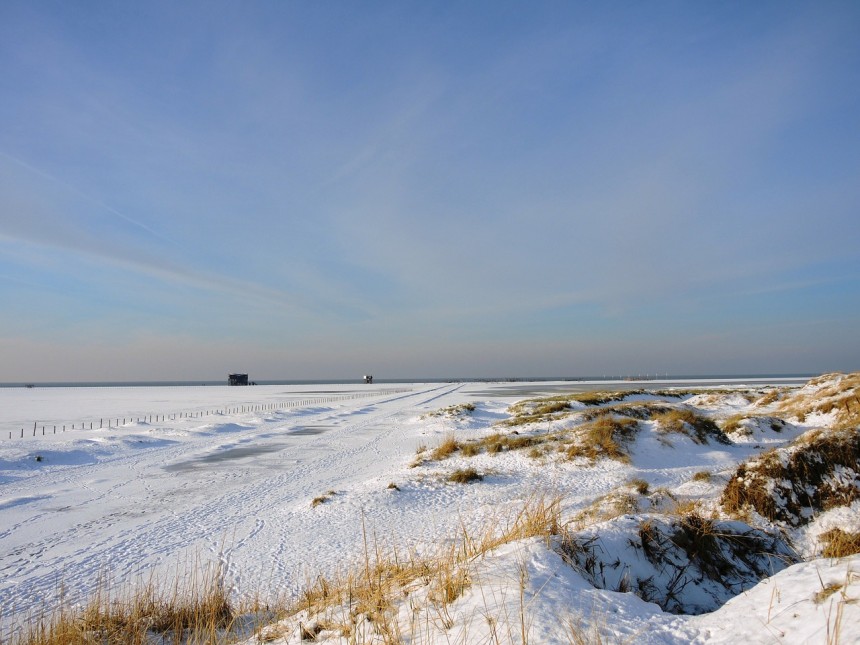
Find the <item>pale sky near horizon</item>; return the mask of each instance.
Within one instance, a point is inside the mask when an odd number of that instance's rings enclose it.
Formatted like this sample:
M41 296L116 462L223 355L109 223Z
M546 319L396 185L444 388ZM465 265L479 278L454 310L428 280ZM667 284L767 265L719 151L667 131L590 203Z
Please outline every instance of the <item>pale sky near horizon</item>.
M820 372L860 368L860 2L220 2L63 2L3 0L0 17L0 381L218 379L235 370L259 379L345 378L370 372L380 378L464 376L550 376Z

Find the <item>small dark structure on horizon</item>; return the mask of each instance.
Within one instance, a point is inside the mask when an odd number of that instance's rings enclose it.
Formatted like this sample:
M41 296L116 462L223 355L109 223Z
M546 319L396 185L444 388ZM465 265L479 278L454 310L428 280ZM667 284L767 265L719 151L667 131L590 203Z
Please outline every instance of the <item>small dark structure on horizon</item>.
M245 386L249 385L248 374L228 374L228 385L233 386Z
M364 382L368 384L372 384L373 380L373 376L371 375L364 375L363 378Z

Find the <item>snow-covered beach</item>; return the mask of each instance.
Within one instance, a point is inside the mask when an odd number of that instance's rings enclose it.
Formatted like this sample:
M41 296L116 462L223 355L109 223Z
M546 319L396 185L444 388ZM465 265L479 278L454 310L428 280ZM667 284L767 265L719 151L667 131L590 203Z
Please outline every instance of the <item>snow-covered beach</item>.
M467 532L480 533L488 525L501 524L538 495L558 497L562 518L576 517L635 481L649 492L662 491L676 501L713 504L737 464L770 448L781 447L809 428L829 423L822 415L772 431L755 428L728 444L659 434L652 421L642 421L629 459L556 459L550 454L511 450L437 459L426 456L447 438L477 440L496 434L518 400L596 389L616 390L620 384L561 382L507 383L470 382L308 386L0 389L0 610L6 625L53 604L61 588L67 599L87 598L108 575L113 584L131 584L210 563L220 564L235 597L295 598L319 576L333 576L361 562L370 538L376 549L428 555ZM599 622L610 637L641 642L822 641L837 622L833 602L813 603L811 583L844 580L840 642L857 642L858 555L843 561L815 560L790 566L709 614L690 616L668 613L632 594L596 588L546 544L527 540L503 546L482 560L470 592L456 601L449 627L425 632L426 640L492 641L488 626L475 618L490 605L499 609L513 598L507 590L519 567L528 571L529 627L532 642L565 642L562 617L578 616L590 630ZM684 404L722 421L740 413L772 409L741 392L765 395L771 382L730 383L735 395L713 382L697 384L715 394L685 395ZM836 525L858 531L855 505L821 518L819 528L794 534L796 548L814 557L814 535ZM571 417L548 418L504 431L519 436L571 427ZM447 475L468 462L484 479L468 485L449 482ZM647 392L628 395L624 403L656 400ZM607 524L602 535L624 537L618 524ZM506 633L501 642L524 640L523 633ZM726 619L727 613L749 616L743 623ZM77 425L54 434L54 425ZM28 422L23 439L16 429ZM300 638L286 629L283 639ZM651 384L623 384L629 389Z

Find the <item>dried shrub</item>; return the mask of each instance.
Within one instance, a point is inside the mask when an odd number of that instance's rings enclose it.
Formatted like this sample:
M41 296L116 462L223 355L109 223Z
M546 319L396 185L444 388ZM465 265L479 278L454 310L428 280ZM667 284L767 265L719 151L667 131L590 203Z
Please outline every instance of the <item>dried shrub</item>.
M222 567L215 566L199 574L195 572L184 580L179 576L168 592L162 592L157 582L153 581L139 588L120 590L111 589L109 581L102 580L94 598L80 606L62 607L52 615L44 615L7 641L16 645L86 645L92 643L197 643L226 641L236 617L244 609L232 605L229 598L229 588L225 583Z
M822 556L830 558L840 558L860 553L860 532L847 532L837 528L822 534L819 538L824 545Z
M331 500L332 497L336 495L336 491L329 491L323 495L314 498L311 503L312 507L318 506Z
M567 458L572 459L584 457L594 461L601 458L607 458L629 463L630 458L626 450L627 445L635 436L638 426L638 420L625 417L617 417L611 414L605 414L577 428L574 443L566 450Z
M456 483L465 484L483 480L483 475L479 474L474 468L467 468L465 469L458 469L452 472L448 477L448 481Z
M740 465L729 481L722 495L721 504L728 512L742 515L750 507L768 520L784 522L794 526L805 525L815 514L832 508L849 505L860 497L858 466L860 459L860 431L832 430L813 430L802 435L789 447L767 452Z
M480 444L476 442L467 442L461 444L460 449L461 455L469 457L474 456L480 454L482 450Z
M683 434L692 438L694 442L701 444L708 444L710 439L727 445L732 443L723 431L719 429L715 422L687 408L677 408L654 417L660 431L664 433L676 433Z
M449 457L460 449L460 444L453 435L447 435L443 440L431 453L430 457L434 460L441 460Z
M780 391L778 389L774 389L767 392L759 399L755 402L756 406L765 406L775 402L779 399L780 395Z
M669 518L661 516L627 516L610 520L619 528L609 533L625 532L630 549L607 548L601 543L605 527L601 526L563 535L558 545L561 556L597 588L632 592L649 602L654 602L666 611L681 614L700 614L714 610L729 598L753 586L766 577L799 559L780 536L755 529L738 522L721 522L692 513L681 517ZM691 593L689 587L697 587L697 593ZM643 555L649 567L642 566Z
M488 452L492 453L529 448L546 440L545 436L541 437L537 436L512 434L508 435L494 434L485 438L484 441Z
M643 479L633 479L628 482L629 485L633 487L636 492L641 495L646 495L649 491L649 483Z
M748 427L742 424L743 421L750 417L746 416L748 415L738 414L730 417L725 420L722 427L723 432L727 434L732 434L748 436L752 433L751 432Z
M785 428L786 422L781 418L770 416L757 416L751 415L740 414L727 418L722 427L724 433L728 435L745 436L751 436L753 433L753 428L768 428L772 431L779 433Z

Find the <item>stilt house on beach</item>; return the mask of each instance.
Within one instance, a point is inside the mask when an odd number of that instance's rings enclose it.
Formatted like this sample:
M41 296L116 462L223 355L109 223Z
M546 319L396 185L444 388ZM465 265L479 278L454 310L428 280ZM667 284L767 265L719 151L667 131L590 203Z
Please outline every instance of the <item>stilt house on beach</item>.
M239 386L241 385L245 386L249 385L248 374L228 374L228 385L233 386Z

